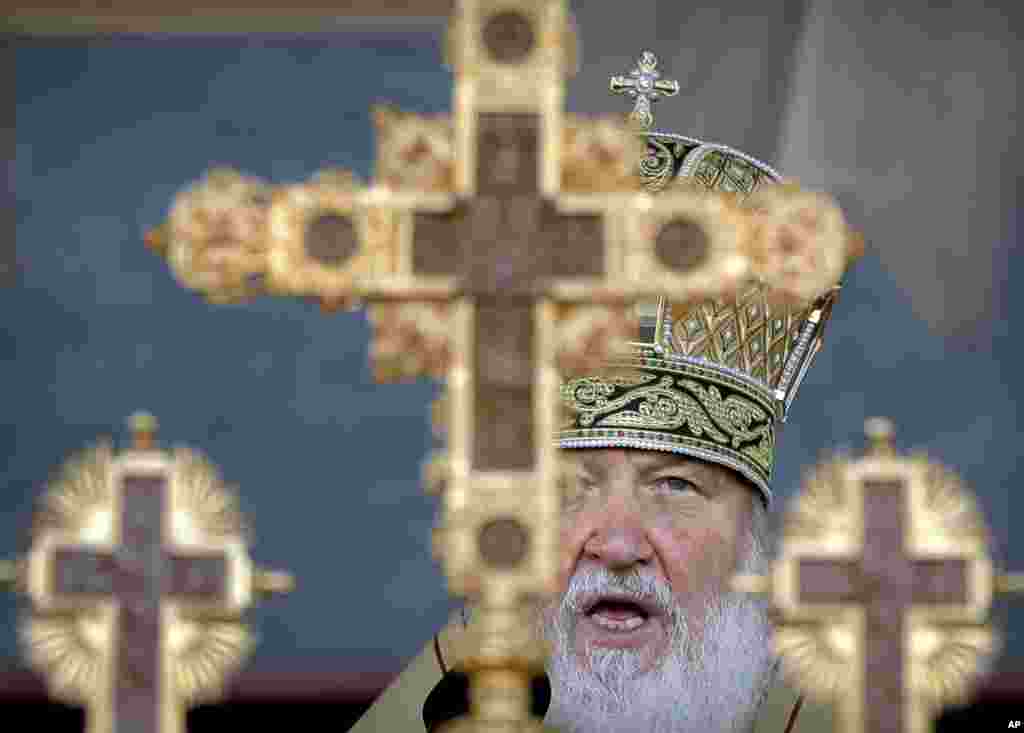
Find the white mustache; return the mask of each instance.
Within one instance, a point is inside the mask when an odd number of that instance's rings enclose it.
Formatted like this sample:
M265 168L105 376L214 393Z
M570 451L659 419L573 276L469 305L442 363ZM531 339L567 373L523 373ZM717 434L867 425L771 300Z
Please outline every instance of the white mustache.
M658 578L642 574L635 569L625 573L614 573L603 566L577 571L571 578L561 604L563 612L577 614L583 611L582 603L585 599L596 594L614 593L621 594L639 601L653 603L667 618L675 615L676 603L670 586Z

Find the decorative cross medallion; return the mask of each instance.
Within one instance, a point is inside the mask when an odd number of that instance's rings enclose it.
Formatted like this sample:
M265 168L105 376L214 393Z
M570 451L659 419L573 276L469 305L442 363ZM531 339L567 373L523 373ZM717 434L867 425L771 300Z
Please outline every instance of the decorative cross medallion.
M653 124L652 104L661 98L676 95L680 89L678 81L660 79L660 74L657 70L658 60L654 53L645 50L641 55L637 67L630 72L630 78L614 75L610 80L610 90L617 94L627 94L636 100L630 117L640 128L646 130L651 128Z
M216 695L224 681L248 653L252 642L238 619L254 592L286 591L292 585L289 575L254 571L248 559L241 534L240 518L204 463L183 450L173 460L153 446L154 420L146 414L134 418L135 446L116 458L104 446L71 462L51 492L37 521L36 541L23 565L23 584L34 605L21 633L31 661L47 675L53 694L88 708L88 733L184 733L184 705Z
M165 547L162 528L167 520L168 478L163 472L125 472L119 479L118 543L109 550L95 550L76 544L55 546L50 564L53 604L74 606L109 603L117 609L113 622L117 630L112 663L114 672L110 692L110 718L117 721L117 732L162 730L157 718L164 708L161 698L168 694L163 682L167 677L161 657L162 612L165 602L208 604L215 607L228 604L227 574L229 561L226 553L216 551L181 553Z
M892 428L888 421L875 419L865 425L873 447L863 459L851 462L836 460L820 465L810 477L785 519L781 551L771 576L736 576L733 585L737 591L772 593L778 617L774 642L788 674L804 689L836 705L838 733L929 733L933 717L947 704L964 701L971 690L981 661L992 656L996 642L986 620L993 593L1015 587L1011 576L994 577L987 549L987 530L973 500L953 474L922 457L903 459L892 449Z

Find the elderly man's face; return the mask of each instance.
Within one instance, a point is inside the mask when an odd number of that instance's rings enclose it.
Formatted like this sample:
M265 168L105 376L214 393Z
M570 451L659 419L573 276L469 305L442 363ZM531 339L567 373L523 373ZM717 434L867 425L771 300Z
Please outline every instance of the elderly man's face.
M617 575L631 571L667 585L687 620L690 637L699 637L709 596L722 592L748 537L753 497L751 488L730 471L716 465L668 453L620 449L574 451L567 456L575 466L575 482L570 480L564 510L560 580L563 591L575 573L604 569ZM672 630L664 608L649 600L615 599L615 593L595 591L579 599L574 650L583 662L593 647L626 648L639 651L644 668L653 666L667 653Z
M726 592L728 579L735 572L763 572L764 550L753 528L753 516L763 517L754 489L726 468L670 453L624 449L566 450L562 452L574 469L568 481L563 516L560 594L545 605L539 618L545 635L554 645L548 667L554 693L548 721L567 731L704 731L748 730L775 671L770 646L770 626L763 602Z

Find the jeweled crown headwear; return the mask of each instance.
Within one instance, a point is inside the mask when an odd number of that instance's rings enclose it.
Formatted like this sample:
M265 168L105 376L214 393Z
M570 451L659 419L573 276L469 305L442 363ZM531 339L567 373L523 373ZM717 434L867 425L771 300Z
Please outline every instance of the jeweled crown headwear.
M560 387L568 417L557 437L562 448L626 447L674 452L720 464L735 470L758 487L766 504L770 503L776 425L785 418L803 378L822 343L822 333L838 293L838 285L808 304L780 306L763 285L755 281L732 298L687 305L674 304L671 294L639 307L639 338L599 374L571 378ZM637 100L631 116L646 138L648 154L639 167L645 189L654 192L682 182L713 191L731 192L742 198L781 182L781 176L767 164L729 147L652 129L651 103L679 92L678 83L659 79L656 56L645 51L630 77L612 77L611 92L627 94Z

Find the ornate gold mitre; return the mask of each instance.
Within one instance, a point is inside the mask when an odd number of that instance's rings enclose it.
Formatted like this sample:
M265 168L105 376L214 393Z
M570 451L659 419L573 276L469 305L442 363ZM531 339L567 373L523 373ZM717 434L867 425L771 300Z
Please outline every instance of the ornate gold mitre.
M823 332L838 294L839 285L799 298L781 297L777 287L768 288L756 272L729 297L702 302L674 302L671 293L637 307L638 337L599 373L571 377L560 387L567 418L557 436L561 448L627 447L680 453L727 466L753 482L770 503L776 425L785 419L798 388L821 345ZM815 249L806 245L819 233L826 235L846 227L837 209L816 206L821 197L784 185L780 175L767 164L729 147L671 133L651 130L650 102L679 91L676 82L660 81L654 56L646 51L630 78L612 78L612 92L626 92L638 100L632 118L643 130L648 153L639 166L644 188L650 193L690 187L752 210L773 212L775 244L761 250L794 259ZM840 276L845 263L830 263ZM775 266L771 271L777 277L787 268Z

